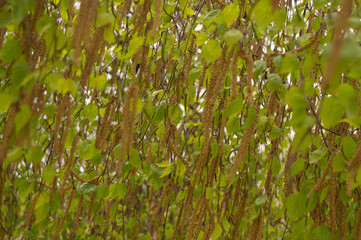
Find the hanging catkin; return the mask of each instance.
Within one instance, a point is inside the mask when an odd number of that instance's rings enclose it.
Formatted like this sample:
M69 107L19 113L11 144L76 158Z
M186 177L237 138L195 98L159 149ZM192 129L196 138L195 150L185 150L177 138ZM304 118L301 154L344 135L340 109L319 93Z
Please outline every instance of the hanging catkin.
M74 153L77 145L78 139L78 134L75 134L73 140L72 145L69 156L66 163L66 169L64 174L62 183L60 189L60 199L63 200L64 195L67 184L67 181L71 172L72 166L73 168L73 163Z
M234 54L234 56L232 60L231 66L232 74L231 91L231 100L234 100L236 97L238 93L238 88L237 90L238 84L238 68L237 63L239 54Z
M4 27L0 27L0 50L1 50L5 37L5 35L7 30L8 29Z
M230 183L239 169L245 156L247 152L249 147L250 141L254 133L257 122L259 111L259 105L257 105L255 110L255 114L254 119L251 125L247 129L241 142L239 150L237 154L234 159L234 163L231 170L230 174L229 174L227 179L227 183Z
M361 164L361 133L358 138L359 138L357 142L357 146L355 154L350 161L349 165L348 166L348 171L350 172L347 183L347 196L350 197L351 195L352 188L352 184L354 180L357 175L359 168L360 170Z
M18 111L18 104L12 104L9 112L8 118L6 121L2 135L2 140L0 146L0 165L2 165L5 159L9 144L14 125L14 120L15 116Z
M87 46L87 42L88 44L90 33L91 27L95 19L97 10L98 2L99 1L89 0L81 0L81 3L79 13L76 24L75 24L72 42L72 46L74 50L73 61L74 65L78 66L78 59L80 55L82 48L81 44L83 40Z
M24 223L24 227L26 227L30 225L34 210L37 202L40 195L39 193L36 193L33 197L27 212L26 215L26 217Z
M74 218L74 222L72 232L72 236L76 236L76 232L79 225L79 221L82 214L83 205L83 201L84 197L82 195L79 199L77 206L77 210Z
M130 10L132 2L132 0L125 0L127 1L123 1L123 5L120 12L119 17L119 25L121 25L122 21L125 16Z
M154 0L155 12L153 24L153 27L151 31L151 38L154 39L156 38L157 29L160 23L161 18L162 6L162 0Z
M192 60L194 48L194 42L196 38L196 35L193 34L191 37L188 49L188 54L189 54L187 59L186 68L185 78L186 80L186 89L189 89L189 72L190 74Z
M114 111L111 110L113 110L112 105L113 107L113 102L109 102L106 107L105 110L103 117L99 125L97 133L95 140L95 147L100 150L102 151L104 147L105 140L107 131Z
M252 57L248 54L244 48L243 47L240 51L240 55L245 61L247 65L247 100L249 105L251 106L253 101L253 97L252 94L253 90L252 88L253 70L253 61Z
M197 91L196 99L198 100L199 98L199 96L203 86L206 74L206 69L207 71L208 66L205 62L202 68L201 78L200 76L199 80L199 85Z
M65 212L58 225L57 224L57 228L54 234L52 235L51 240L55 240L60 232L61 229L66 219L69 212L70 207L73 199L74 191L75 190L72 190L68 198L68 200Z
M102 26L97 28L89 44L86 44L86 53L87 55L85 64L81 77L81 86L83 90L85 87L90 76L92 68L96 61L96 59L100 45L99 43L102 41L104 29L106 27Z
M149 0L144 0L139 17L137 19L137 23L136 21L135 27L134 29L138 32L138 36L139 36L143 35L143 27L146 21L147 15L150 9L151 3L153 1Z

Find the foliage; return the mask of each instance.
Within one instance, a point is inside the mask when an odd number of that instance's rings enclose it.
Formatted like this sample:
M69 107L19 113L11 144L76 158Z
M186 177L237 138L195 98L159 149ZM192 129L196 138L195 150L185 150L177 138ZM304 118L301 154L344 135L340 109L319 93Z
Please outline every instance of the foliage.
M360 92L361 62L360 7L357 1L217 0L192 1L156 0L121 1L95 0L0 0L0 180L0 239L263 239L361 239L361 233L361 139Z

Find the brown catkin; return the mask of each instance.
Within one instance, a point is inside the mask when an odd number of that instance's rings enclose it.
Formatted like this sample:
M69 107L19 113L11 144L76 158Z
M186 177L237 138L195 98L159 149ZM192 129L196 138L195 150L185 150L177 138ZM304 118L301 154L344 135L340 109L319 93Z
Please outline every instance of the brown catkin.
M135 30L138 31L138 36L141 36L143 33L143 27L146 21L147 15L150 9L151 3L153 1L149 0L144 0L142 7L140 10L141 11L139 16L135 25Z
M130 10L131 4L132 4L132 0L126 0L128 1L123 1L123 5L120 12L119 17L119 25L121 25L122 21L125 16Z
M361 206L359 206L357 212L356 216L356 220L355 224L353 228L353 236L355 240L361 240Z
M186 71L185 75L186 83L186 89L189 89L189 75L191 68L192 58L194 49L194 42L196 38L196 35L193 34L191 37L188 49L189 54L188 55L186 66Z
M96 195L97 194L92 193L90 198L89 209L88 207L87 218L88 222L92 221L91 220L93 208Z
M348 166L348 171L350 172L347 183L347 196L349 197L351 196L352 186L354 179L357 175L359 168L360 170L361 164L361 136L359 136L359 138L357 142L357 146L355 154L350 161L349 165Z
M68 198L68 200L65 212L58 225L57 224L57 228L54 234L52 235L51 240L55 240L60 232L61 229L66 219L70 209L73 198L74 192L74 190L72 190Z
M165 211L169 208L168 207L170 200L172 194L175 186L174 182L172 181L168 191L168 194L166 199L164 203L164 208L163 206L162 211L160 215L161 216L163 216Z
M84 89L91 74L91 72L92 68L95 63L99 48L101 45L99 44L102 40L105 27L103 26L97 28L89 44L86 44L86 51L87 55L85 64L81 77L81 85L82 89Z
M153 213L153 222L156 218L156 217L161 209L163 204L163 201L165 197L168 190L172 185L173 187L173 183L172 179L169 179L166 185L163 189L161 196Z
M79 13L76 24L75 24L72 43L72 46L74 50L73 61L74 65L78 66L78 59L80 55L82 49L81 44L83 40L87 45L89 38L91 27L95 19L97 10L98 2L99 1L89 0L81 0L81 3Z
M106 237L108 230L109 232L110 220L110 213L111 199L106 199L104 205L105 212L106 218L106 222L104 230L104 232L103 236Z
M240 51L240 56L246 61L247 67L247 100L249 105L251 106L253 101L253 97L252 94L253 90L252 88L253 70L253 60L251 56L247 53L245 49L242 48Z
M10 140L14 125L14 120L15 116L18 111L18 104L12 104L10 108L10 110L7 121L6 121L2 135L2 140L0 146L0 165L2 165L5 159L9 144Z
M112 114L111 112L112 106L113 105L112 102L109 102L106 107L104 113L103 117L99 125L95 140L95 147L100 150L103 150L104 146L105 137L106 137L107 130L109 126L108 124Z
M251 125L247 129L243 138L241 142L239 150L237 154L234 159L234 163L232 167L231 171L227 179L227 183L230 183L239 169L245 156L247 152L249 147L250 141L254 133L257 122L259 111L259 105L257 105L255 110L255 114L254 119Z
M204 199L202 194L198 199L194 208L192 212L192 214L190 218L190 223L188 233L188 240L191 239L194 231L194 225L196 221L197 217L197 215L198 211L203 204Z
M162 0L154 0L155 12L153 24L153 27L151 31L151 38L154 39L156 38L157 29L160 23L161 18L162 6Z
M1 50L5 37L7 29L8 28L2 27L0 27L0 50Z
M205 197L204 193L202 196L203 196L203 200L201 205L200 206L200 212L198 217L197 228L195 230L194 239L197 239L203 224L202 223L204 219L206 213L206 209L205 204L206 206L206 201L208 201Z
M59 154L61 152L60 149L60 136L59 132L60 126L62 122L62 118L64 114L64 111L66 107L68 104L68 99L69 95L67 93L61 100L58 106L57 112L55 116L55 123L53 131L54 150L55 154Z
M236 98L238 91L237 87L238 85L238 68L237 63L239 54L234 54L234 56L232 60L231 70L232 72L231 92L231 100L234 100Z
M69 177L69 175L73 166L73 162L74 154L77 144L78 140L78 134L75 134L73 140L71 150L70 149L70 154L67 160L65 173L64 174L62 183L60 189L60 199L64 200L63 199L64 195L65 192L64 192L67 185L66 183Z
M239 225L241 221L244 210L246 206L246 198L243 198L243 199L239 205L239 206L236 212L234 217L235 221L234 228L232 235L233 236L232 239L236 239L236 237L238 234Z
M139 89L138 88L136 85L133 85L132 88L132 100L130 118L129 127L128 144L128 150L129 152L132 147L132 146L134 139L134 130L136 123L137 105Z
M54 194L56 190L57 181L57 177L55 175L52 182L52 185L50 191L49 203L52 203L54 196Z
M207 71L208 66L205 62L202 68L201 78L200 76L199 80L199 85L197 90L197 94L196 97L198 101L199 96L203 86L206 74L206 69Z
M312 196L310 195L315 191L320 191L327 185L323 183L326 178L326 175L327 177L329 171L332 172L332 165L334 156L340 151L334 151L329 157L326 165L323 171L321 176L314 185L310 192L309 192L308 196Z
M211 11L211 0L206 0L206 3L207 11Z
M330 169L329 193L330 211L331 215L330 218L331 222L330 227L334 237L334 239L338 239L336 238L337 230L337 215L336 196L336 195L335 176L332 169Z
M293 182L294 180L292 176L290 176L289 177L292 164L296 161L297 157L297 151L294 151L292 145L292 143L289 149L285 165L284 174L284 192L286 196L289 196L293 191Z
M72 232L72 236L76 236L76 232L79 225L79 221L82 214L83 205L83 201L84 197L82 195L79 199L77 206L77 210L74 218L74 222Z
M33 197L27 212L26 215L26 217L24 223L24 227L26 227L30 225L34 210L37 203L38 199L40 195L39 193L36 193Z
M341 6L341 13L334 30L333 35L335 38L332 45L332 48L327 61L321 82L321 86L325 89L329 88L330 83L335 73L340 60L340 55L342 47L343 39L345 34L348 23L348 19L350 15L352 10L353 0L343 0Z

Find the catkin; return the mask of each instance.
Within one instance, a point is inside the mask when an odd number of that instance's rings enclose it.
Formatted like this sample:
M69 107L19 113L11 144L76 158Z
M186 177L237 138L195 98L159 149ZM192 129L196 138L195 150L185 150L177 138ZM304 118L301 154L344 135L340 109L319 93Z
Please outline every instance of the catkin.
M145 23L147 16L148 13L150 9L151 4L151 0L144 0L139 17L138 16L137 21L135 26L135 30L138 31L138 36L141 36L143 32L143 27Z
M66 166L66 170L63 177L63 181L61 185L60 192L60 198L63 200L64 195L66 186L67 185L66 183L69 177L69 175L73 166L73 162L74 154L77 144L78 140L78 134L75 134L73 139L72 146L70 152L70 154L67 160Z
M332 172L332 164L334 156L340 151L334 151L329 157L326 165L323 171L321 176L317 181L309 193L308 196L312 196L310 195L315 191L320 191L326 186L324 183L325 178L326 180L326 176L327 176L329 171Z
M205 62L202 68L201 78L200 76L199 80L199 85L197 91L196 99L198 100L199 96L203 86L205 77L206 75L206 71L208 67L208 66Z
M232 74L231 91L231 100L234 100L236 98L238 91L237 87L238 85L238 79L237 81L238 75L238 68L237 63L239 54L234 54L234 56L232 60L231 68Z
M109 102L106 108L102 119L98 128L97 134L95 140L95 147L100 150L103 150L106 136L107 130L109 126L112 114L111 110L113 105L112 102Z
M249 105L252 105L253 99L252 93L253 91L252 87L253 71L253 61L252 57L248 54L247 54L246 50L242 48L240 51L240 56L246 61L247 67L247 92L248 90L247 100Z
M5 35L7 30L8 29L4 27L0 27L0 50L1 50L5 37Z
M194 42L196 38L196 35L193 34L191 37L188 50L189 54L187 59L186 68L185 78L186 80L186 89L189 89L189 75L191 68L192 58L194 49Z
M66 219L69 212L69 210L71 206L72 200L73 200L74 190L72 190L68 198L67 206L64 214L58 225L56 230L54 234L52 235L51 240L55 240L60 232L61 229Z
M353 235L355 240L361 240L361 206L359 206L357 212L356 216L356 220L355 224L353 228Z
M153 24L153 27L151 33L151 38L154 39L156 38L157 29L160 23L161 18L162 6L162 0L154 0L155 12Z
M106 222L103 235L105 238L109 229L110 223L110 213L111 199L106 199L104 205L105 212L106 216Z
M87 219L89 223L91 220L93 208L96 195L97 194L91 193L90 201L88 210L87 215Z
M55 119L55 123L53 131L54 149L55 154L60 154L60 140L59 131L62 120L62 119L64 112L65 109L68 104L69 96L67 93L63 98L58 105L57 114L56 112Z
M102 27L98 27L95 31L94 35L89 44L86 44L86 51L87 55L85 64L81 77L81 86L83 90L91 74L91 71L93 66L96 61L96 58L100 45L99 43L102 41L104 29L105 28L103 25Z
M153 222L156 218L156 217L158 214L161 208L162 208L163 202L164 199L169 188L170 189L172 185L173 187L173 181L170 179L169 179L166 185L163 189L161 196L154 211L153 216Z
M254 117L254 121L252 122L251 126L248 127L242 140L240 146L239 150L237 154L234 159L234 163L232 167L231 171L227 179L227 183L230 183L231 181L234 177L236 173L239 169L245 156L247 152L249 147L250 141L254 133L257 122L259 111L259 105L257 105L256 108L256 112Z
M0 146L0 165L2 166L3 163L5 159L9 144L14 125L14 120L15 116L18 111L18 104L12 104L10 108L10 110L7 121L6 121L2 135L2 140Z
M122 21L125 16L130 10L131 4L132 4L132 0L125 0L127 1L123 1L123 7L121 9L119 19L119 25L121 25Z
M82 214L83 204L83 198L85 197L81 196L79 199L78 203L77 208L76 214L74 218L74 222L72 232L72 236L76 236L76 232L79 225L79 221Z
M192 214L190 220L190 225L188 233L188 239L192 239L192 237L194 230L194 225L197 218L197 214L199 209L203 204L204 199L202 194L198 199L194 208L192 212Z
M355 154L350 161L349 166L348 164L348 169L350 173L348 178L347 185L347 196L349 197L351 196L352 186L354 179L357 175L359 168L360 170L361 164L361 135L360 135L358 140L357 143L356 153Z
M98 2L99 1L89 0L81 0L81 3L79 13L76 24L75 24L72 43L72 46L74 50L73 61L74 65L78 66L78 59L80 55L81 51L81 44L83 40L87 45L89 38L91 27L95 19L97 10Z
M37 202L40 195L39 193L38 193L34 195L32 199L31 203L26 214L26 218L24 222L24 227L26 227L30 225L34 210Z

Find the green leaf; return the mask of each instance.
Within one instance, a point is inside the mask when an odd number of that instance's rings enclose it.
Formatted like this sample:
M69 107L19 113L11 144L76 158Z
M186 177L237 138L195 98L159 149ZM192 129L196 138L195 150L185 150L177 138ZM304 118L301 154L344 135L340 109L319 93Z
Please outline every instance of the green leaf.
M208 34L207 36L206 32L200 32L197 37L195 42L197 46L200 46L204 44L208 39Z
M19 147L16 148L9 153L6 158L4 163L4 167L5 167L9 166L7 165L14 161L22 157L23 153L22 149Z
M130 159L129 161L131 165L139 170L140 168L141 170L141 162L140 155L138 150L134 148L132 148L130 152Z
M282 85L282 80L279 76L278 74L272 73L268 75L268 79L267 88L269 91L275 91L279 89Z
M299 65L298 56L292 53L289 53L285 55L282 62L282 65L280 73L284 73L293 72Z
M42 178L44 179L45 183L50 184L52 184L54 178L56 174L56 171L53 165L51 164L48 165L43 169L42 174Z
M316 163L323 159L327 157L328 153L326 150L317 150L313 151L310 157L309 163L311 164Z
M172 122L176 124L178 124L180 120L183 113L182 109L179 106L175 105L171 105L169 108L169 116Z
M241 96L242 95L238 95L235 99L228 104L224 110L223 115L223 120L227 118L232 115L241 113L243 109L243 100Z
M97 185L96 185L92 183L85 183L81 185L77 188L77 192L79 196L88 195L86 194L92 193L97 191Z
M221 55L221 49L219 44L217 40L208 40L208 42L203 46L202 51L201 57L207 62L212 62L219 58Z
M119 55L119 60L129 59L130 58L135 54L136 54L140 47L143 45L144 41L144 36L135 36L131 38L129 45L128 52L124 55Z
M254 63L254 67L253 72L254 78L257 78L261 72L262 73L266 68L266 62L262 60L256 60ZM281 82L282 84L282 80L281 78Z
M33 162L33 164L37 164L41 162L42 157L44 156L44 152L42 150L40 146L36 146L32 148L31 149L27 155L27 157L29 161Z
M16 131L19 131L27 124L30 119L31 115L31 110L28 104L23 104L19 112L16 114L15 119L15 127Z
M0 115L3 111L7 111L11 104L13 100L13 96L9 94L4 93L0 93L0 103L1 101L0 108Z
M344 155L348 160L352 158L355 155L356 149L357 144L356 143L353 139L353 138L349 136L345 136L341 141L342 151Z
M243 38L243 34L239 30L233 29L228 31L224 34L224 38L228 45L233 46L234 43L235 45L235 43Z
M213 188L206 188L206 199L210 200L213 199Z
M170 166L166 167L162 173L160 177L161 178L165 177L166 176L172 171L173 167L171 164Z
M205 17L203 21L208 21L213 19L217 17L220 12L220 10L213 10L209 12Z
M28 65L24 62L17 62L14 66L12 72L12 83L14 88L16 88L20 87L23 83L25 79L30 72Z
M109 188L107 184L102 184L98 186L97 191L96 199L98 199L98 200L106 198L109 194Z
M94 78L91 78L90 81L90 86L97 89L102 90L107 82L106 76L105 75L101 75Z
M272 140L273 140L281 136L282 132L282 130L283 129L279 128L273 127L275 128L271 128L273 129L271 130L269 139Z
M4 11L0 13L0 27L5 27L9 25L12 21L12 14L10 12L6 12Z
M230 27L236 19L238 16L240 11L239 8L237 1L233 3L228 5L223 9L222 14L226 24L227 24L227 27Z
M299 193L291 194L287 199L287 204L286 202L288 216L291 220L295 220L302 216L305 212L306 210L307 196L302 192L297 192Z
M302 89L294 86L292 86L287 93L286 96L285 102L291 106L294 110L302 110L306 108L308 104L308 103L304 96Z
M265 203L267 199L267 195L263 194L265 195L263 195L259 197L255 200L255 204L256 206L260 206L264 204Z
M304 166L304 160L305 159L301 158L297 160L292 164L291 168L291 172L292 176L294 176L301 172L303 170Z
M343 171L346 167L346 162L345 158L341 155L337 155L333 157L333 171L335 172L339 172Z
M112 24L114 21L114 16L112 14L104 12L97 14L97 20L96 18L98 26L102 26L108 24Z
M216 223L214 230L211 236L211 239L218 239L222 233L222 231L223 231L221 226L219 225L221 224Z
M60 93L65 94L69 91L73 96L75 96L77 91L77 86L76 82L69 78L61 78L59 79L58 80L57 87L57 91Z
M341 120L344 113L341 102L338 98L331 96L332 97L325 98L321 105L320 116L321 121L324 127L329 128L334 126Z

